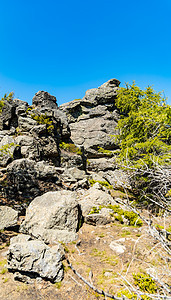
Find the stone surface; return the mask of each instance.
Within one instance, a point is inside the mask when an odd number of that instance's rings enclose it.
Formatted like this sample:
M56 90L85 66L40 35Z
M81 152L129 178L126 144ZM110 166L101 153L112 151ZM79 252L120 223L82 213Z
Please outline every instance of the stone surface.
M62 190L64 191L49 192L41 196L34 199L31 203L27 209L25 221L21 224L21 232L25 233L30 234L36 238L44 240L48 243L52 243L57 240L65 242L71 241L77 238L76 231L78 230L81 219L81 213L80 208L76 199L76 194L73 192Z
M6 229L10 227L13 227L17 225L18 217L18 212L11 208L12 207L4 206L0 206L0 230L2 230Z
M19 235L12 238L10 242L9 251L7 256L8 262L8 269L15 271L16 270L22 272L26 272L29 276L29 273L38 276L48 279L55 282L59 282L63 279L64 273L62 262L64 257L64 253L63 249L59 243L52 247L47 246L43 241L32 240L30 236L24 235Z
M98 225L104 225L108 224L112 222L112 218L109 216L111 215L105 216L99 213L94 214L96 213L85 216L85 220L84 218L85 223L95 226Z
M115 241L112 241L109 246L111 250L112 249L117 255L123 254L125 252L126 248L125 246L120 244Z
M115 99L117 94L117 90L120 82L116 79L112 79L96 89L92 89L87 91L85 97L80 100L75 100L71 102L61 105L60 109L66 113L68 117L71 134L71 138L76 145L80 146L84 146L85 149L89 158L92 157L98 157L109 156L104 152L99 152L99 146L105 150L113 151L118 148L111 136L117 133L116 128L119 117L119 114L115 106ZM112 152L110 153L112 156Z
M85 216L90 213L90 212L93 207L97 207L98 209L99 205L102 205L106 206L110 204L116 205L114 204L116 204L112 197L97 183L96 183L89 189L85 191L81 191L78 195L79 200L78 200L81 207L82 212L83 216Z

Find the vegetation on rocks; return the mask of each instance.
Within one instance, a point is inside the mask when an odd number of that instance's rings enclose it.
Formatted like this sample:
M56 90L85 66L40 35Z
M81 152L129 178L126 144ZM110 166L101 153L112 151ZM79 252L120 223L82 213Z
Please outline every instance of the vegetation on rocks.
M48 125L47 126L48 133L49 132L50 132L54 129L54 125L51 123L53 123L51 119L50 121L50 118L45 114L35 115L37 114L31 114L31 118L36 121L39 125L44 124Z
M75 154L81 155L82 153L80 149L74 144L73 143L69 143L61 142L59 145L60 148L72 153L77 153Z

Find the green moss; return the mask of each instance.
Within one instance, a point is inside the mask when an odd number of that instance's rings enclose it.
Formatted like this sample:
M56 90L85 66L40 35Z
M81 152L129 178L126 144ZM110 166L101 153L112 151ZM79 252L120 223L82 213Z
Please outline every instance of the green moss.
M58 242L63 246L65 253L69 253L69 250L65 243L61 241Z
M0 272L1 275L2 273L2 275L6 273L7 273L8 269L7 268L3 268Z
M143 224L142 220L141 220L137 214L131 211L125 211L118 205L113 205L101 206L101 205L97 207L93 206L89 214L100 213L100 210L103 208L108 208L114 211L109 214L115 218L115 220L116 220L123 224L123 216L127 219L128 219L130 227L131 226L136 226L141 227Z
M137 226L142 226L143 224L142 220L140 219L138 219L138 215L135 213L131 211L124 211L124 217L129 220L129 225L132 226L136 225Z
M62 282L57 282L54 284L57 289L60 289L62 284Z
M5 259L1 261L0 262L0 267L4 267L5 265L6 263L7 265L7 260Z
M72 143L67 143L63 142L59 144L59 146L60 148L72 153L77 153L75 154L81 155L82 153L80 149L74 144Z
M97 183L98 181L99 184L109 189L113 189L113 186L111 185L106 181L100 181L92 179L89 179L89 181L92 187L95 183Z
M101 262L110 264L110 265L114 266L118 264L118 260L116 256L114 255L110 255L112 256L107 255L105 250L103 251L101 251L96 248L94 248L90 254L91 255L95 257L99 257Z
M121 235L123 237L130 235L131 235L131 232L127 230L124 230Z
M93 206L89 214L90 216L90 214L99 213L100 212L100 208L94 207Z

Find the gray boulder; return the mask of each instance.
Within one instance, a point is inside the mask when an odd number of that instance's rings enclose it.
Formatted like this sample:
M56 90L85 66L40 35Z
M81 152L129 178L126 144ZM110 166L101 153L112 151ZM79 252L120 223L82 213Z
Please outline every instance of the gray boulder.
M56 97L51 95L47 92L43 91L38 91L35 95L32 100L32 104L37 107L40 107L42 109L43 107L47 107L51 109L55 109L57 108Z
M19 116L18 121L18 126L21 132L29 132L33 127L37 125L37 122L33 119L29 117L25 117Z
M95 183L91 188L85 191L81 190L83 191L78 192L78 200L81 207L82 212L83 216L84 216L88 215L91 211L93 207L99 208L97 207L101 206L99 205L106 206L110 204L115 205L116 203L112 197L107 192L105 189L106 188L102 188L99 183Z
M73 192L62 190L64 191L48 192L41 196L34 199L29 206L26 211L26 216L25 221L21 225L20 232L30 234L34 237L44 240L47 243L52 243L56 241L69 242L75 240L77 237L76 231L79 229L81 218L81 213L80 208L76 199L76 194Z
M10 207L4 206L0 206L0 230L2 230L7 229L7 228L16 226L18 221L18 212L13 209Z
M117 134L116 126L119 119L119 113L115 105L115 101L120 81L112 79L96 89L92 89L87 91L85 96L83 99L74 101L61 105L60 109L66 113L67 115L71 132L71 138L74 143L79 146L84 146L85 149L89 158L104 157L110 155L114 155L113 151L119 147L111 136ZM104 151L99 151L99 147L105 150L109 150L109 153L105 153Z
M59 243L52 247L47 246L43 241L33 240L30 236L24 235L19 235L11 239L8 253L7 257L8 265L8 269L14 271L26 272L27 274L40 276L44 278L48 279L54 282L58 282L62 280L64 275L63 264L62 266L62 261L64 257L64 253L63 249Z

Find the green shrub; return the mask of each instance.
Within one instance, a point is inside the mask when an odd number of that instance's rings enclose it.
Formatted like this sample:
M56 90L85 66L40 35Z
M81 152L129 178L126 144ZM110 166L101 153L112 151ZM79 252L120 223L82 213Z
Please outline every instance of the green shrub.
M49 132L50 132L54 129L54 125L52 125L52 120L51 122L50 118L48 118L46 114L37 115L35 114L31 114L31 118L35 120L39 125L44 124L48 125L47 126L48 133Z
M136 273L138 274L133 274L134 283L139 287L141 291L146 292L152 294L156 293L157 291L157 286L155 282L148 274L144 273Z

